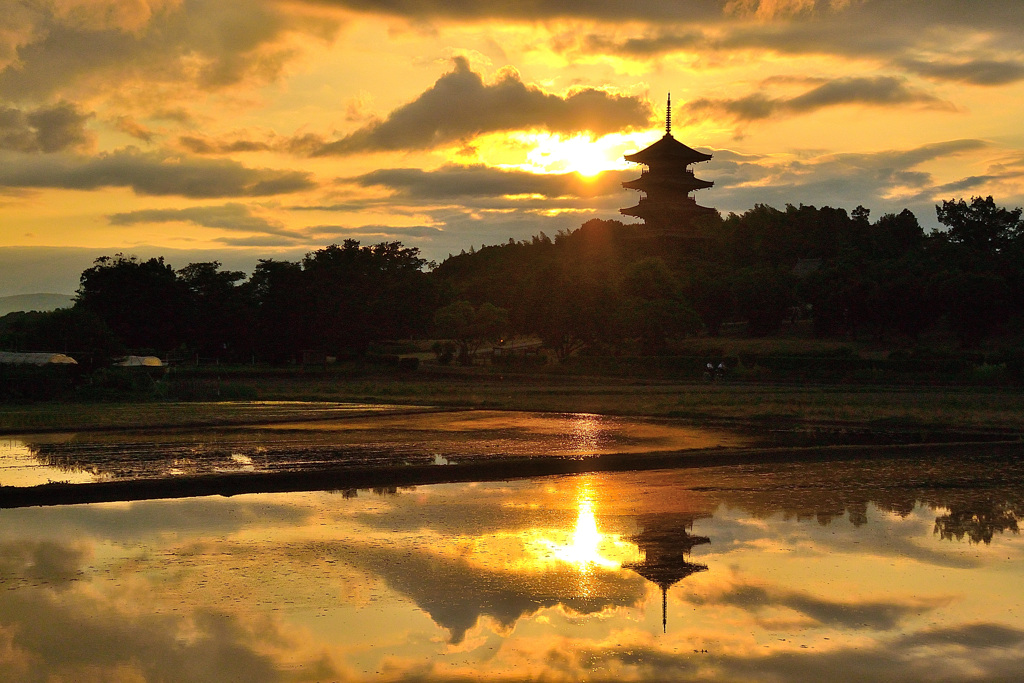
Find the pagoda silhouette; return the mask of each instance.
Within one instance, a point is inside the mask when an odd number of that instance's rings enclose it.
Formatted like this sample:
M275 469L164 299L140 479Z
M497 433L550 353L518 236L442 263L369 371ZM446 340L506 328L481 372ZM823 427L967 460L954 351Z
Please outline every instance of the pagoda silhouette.
M689 165L710 160L712 156L693 149L675 139L671 133L671 97L669 93L666 114L666 131L663 137L643 150L624 156L625 160L646 166L639 178L622 183L623 188L637 190L643 194L636 206L620 209L620 213L642 219L646 227L645 233L651 237L662 237L692 239L702 239L697 223L700 217L718 214L715 209L698 205L690 195L693 191L713 187L713 182L697 178Z
M660 587L662 594L662 613L663 631L667 631L667 592L670 587L695 573L708 570L707 565L689 562L686 558L695 546L710 543L709 537L691 535L694 517L669 517L652 515L641 517L642 531L629 539L643 552L644 558L641 562L623 563L622 567L631 570Z

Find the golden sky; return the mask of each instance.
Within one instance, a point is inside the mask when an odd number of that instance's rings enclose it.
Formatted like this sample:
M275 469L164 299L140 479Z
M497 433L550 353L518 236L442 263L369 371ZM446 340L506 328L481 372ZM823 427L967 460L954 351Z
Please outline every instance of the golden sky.
M366 243L399 240L437 261L465 249L574 228L593 217L614 218L636 198L619 184L637 173L621 157L656 140L664 131L665 97L672 92L674 135L714 157L696 170L716 186L698 193L699 202L727 213L762 203L871 208L873 217L910 207L926 227L936 226L933 205L942 199L992 194L1001 205L1024 204L1024 136L1020 124L1024 83L1024 5L1018 0L638 0L628 3L599 0L426 0L9 0L0 16L0 294L74 290L79 272L101 254L166 255L174 267L215 258L232 267L250 268L258 257L290 258L350 237Z

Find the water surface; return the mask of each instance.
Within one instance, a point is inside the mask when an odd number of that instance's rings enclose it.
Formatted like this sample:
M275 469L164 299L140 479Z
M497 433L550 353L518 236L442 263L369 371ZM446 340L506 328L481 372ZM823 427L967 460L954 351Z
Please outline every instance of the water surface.
M443 464L517 458L584 458L614 453L643 453L740 446L753 442L751 437L720 429L700 428L677 421L625 418L575 413L540 413L474 410L470 411L369 415L300 422L282 422L219 429L127 431L30 435L0 439L0 486L30 486L55 481L75 483L241 472L309 471L324 468L365 467L397 467L409 464Z
M371 492L278 494L0 510L0 678L7 680L346 680L423 678L429 680L664 680L668 679L783 680L854 680L1013 680L1024 660L1024 552L1017 526L1024 507L1024 466L974 450L957 457L579 475L500 483L453 484Z

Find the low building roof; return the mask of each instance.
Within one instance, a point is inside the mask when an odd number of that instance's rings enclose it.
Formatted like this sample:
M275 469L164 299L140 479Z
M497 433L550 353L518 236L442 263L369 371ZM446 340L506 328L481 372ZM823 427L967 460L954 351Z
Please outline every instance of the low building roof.
M157 356L127 356L114 365L124 367L163 367L165 364Z
M40 366L52 364L69 365L78 363L68 355L57 353L36 353L14 352L0 352L0 364L27 365L35 365Z

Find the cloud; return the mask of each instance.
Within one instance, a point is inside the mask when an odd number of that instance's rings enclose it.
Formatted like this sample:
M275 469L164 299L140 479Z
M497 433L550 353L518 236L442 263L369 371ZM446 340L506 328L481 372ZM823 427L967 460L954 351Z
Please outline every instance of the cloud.
M181 209L153 209L111 214L108 218L112 225L132 225L140 223L187 222L200 226L287 236L292 237L293 233L284 229L281 224L254 214L249 206L237 203L230 203L217 206L200 206Z
M290 193L308 189L314 186L309 174L305 172L246 167L236 161L169 157L155 152L149 153L133 148L126 148L93 157L50 155L44 157L13 154L0 157L0 187L15 188L54 188L88 190L110 187L127 187L141 195L178 195L193 198L211 198L237 196L265 196Z
M442 201L464 197L497 197L521 195L540 195L546 198L573 197L593 197L622 193L621 182L637 173L625 173L605 172L593 179L586 179L576 173L540 174L515 170L507 170L481 165L461 165L449 164L432 171L410 168L382 169L344 180L366 187L383 186L395 191L399 197L426 200Z
M321 4L328 4L360 12L396 16L419 22L430 20L484 21L490 19L518 20L531 23L538 20L565 18L586 18L622 21L640 16L651 19L711 19L722 15L721 4L717 2L691 3L669 3L658 0L641 0L627 5L611 0L557 0L541 2L524 2L520 0L499 0L483 3L476 0L315 0Z
M251 79L262 83L276 78L286 62L296 55L296 47L287 43L290 33L324 40L333 36L341 23L320 13L314 16L298 7L260 0L240 4L229 0L138 0L128 3L111 0L87 2L64 1L44 3L17 3L12 29L5 32L0 22L0 96L41 98L84 83L96 87L123 87L125 80L137 78L150 84L187 82L204 89L215 90Z
M435 226L406 226L366 225L355 227L332 225L320 225L306 228L304 232L319 239L351 238L355 239L368 238L405 238L412 237L417 238L437 236L443 233L443 229Z
M506 70L492 83L485 83L480 73L473 72L466 57L454 58L454 70L444 75L430 88L414 100L391 112L387 118L364 127L341 139L312 147L310 151L314 156L341 155L365 152L428 149L459 142L488 132L540 129L561 133L588 132L599 135L647 125L653 113L648 103L635 97L617 95L591 88L580 89L563 97L543 92L539 87L524 84L517 72Z
M704 176L717 184L702 197L705 204L727 211L742 212L759 203L782 207L789 203L823 205L851 209L859 204L869 207L875 212L899 212L905 207L914 212L925 227L935 227L933 197L945 192L924 165L931 162L984 151L992 145L980 139L960 139L928 144L906 149L885 150L869 153L813 154L777 158L772 156L742 155L726 150L716 150ZM894 190L902 190L898 196L893 195Z
M0 106L0 150L8 150L20 152L55 152L84 147L93 140L84 126L92 115L80 112L75 105L64 102L55 105L28 110Z
M843 105L893 106L897 105L916 104L935 109L954 110L952 105L921 90L908 86L904 80L896 77L879 76L875 77L847 77L828 81L798 96L790 98L771 98L759 93L736 99L719 99L701 98L687 102L684 108L694 120L714 115L726 115L738 121L750 121L775 117L808 113L824 108Z
M790 16L811 12L820 6L834 6L838 4L834 2L820 2L816 0L728 0L725 5L724 11L729 14L746 17L752 17L760 19L770 19L782 16Z
M597 34L591 34L583 38L580 44L583 50L588 53L610 53L638 58L656 58L664 54L685 50L708 47L706 35L698 30L688 30L678 33L660 32L654 35L634 37L618 40Z
M265 141L243 140L225 141L212 138L208 136L187 135L179 137L179 143L191 152L196 154L207 155L257 151L267 151L279 147Z
M649 61L677 52L697 53L703 64L713 64L718 57L727 57L731 63L745 53L759 60L765 51L792 56L828 55L846 59L868 59L904 75L917 75L936 80L995 86L1021 81L1024 62L1021 47L1024 6L1013 0L973 3L969 12L956 0L930 2L898 0L849 1L807 0L734 0L717 4L721 11L698 17L685 16L693 3L676 5L666 18L657 19L631 4L631 17L650 17L646 22L596 24L590 33L563 32L552 42L553 49L572 58L575 54L616 56Z
M118 116L115 122L115 127L122 132L135 138L143 141L149 143L153 141L155 136L154 132L145 126L128 116Z
M1024 62L1013 60L978 59L962 62L908 60L901 61L902 66L908 70L928 78L986 86L1003 85L1024 80Z

